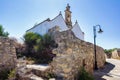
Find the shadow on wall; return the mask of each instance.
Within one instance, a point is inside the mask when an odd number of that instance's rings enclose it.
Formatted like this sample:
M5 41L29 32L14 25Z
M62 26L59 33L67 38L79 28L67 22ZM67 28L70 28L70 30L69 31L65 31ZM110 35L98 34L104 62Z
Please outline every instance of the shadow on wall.
M107 80L101 77L106 76L113 77L109 74L108 73L116 66L110 63L106 62L105 65L106 66L102 69L97 70L99 71L94 71L94 76L95 80Z

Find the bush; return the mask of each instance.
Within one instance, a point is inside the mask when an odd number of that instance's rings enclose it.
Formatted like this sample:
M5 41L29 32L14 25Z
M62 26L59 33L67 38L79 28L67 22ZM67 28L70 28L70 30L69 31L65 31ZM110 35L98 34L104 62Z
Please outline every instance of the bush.
M31 32L27 33L24 35L24 36L26 48L26 52L27 51L25 55L23 56L30 57L35 60L36 63L49 63L55 55L53 54L52 53L52 48L55 47L56 47L54 40L52 40L51 36L50 36L47 34L46 34L42 36L36 33Z
M93 76L91 75L87 72L86 71L86 70L82 67L78 73L77 76L77 80L94 80Z
M108 53L109 54L113 52L113 51L117 49L118 48L115 48L111 49L106 49L103 51L107 54Z
M0 36L7 37L8 37L9 33L8 32L4 32L4 27L3 29L2 25L0 25Z
M51 71L46 71L48 72L44 72L44 73L40 75L44 80L49 80L51 78L56 78L56 75Z
M5 80L15 78L16 74L16 70L14 69L10 70L8 69L4 69L0 71L0 80Z
M14 78L15 78L16 75L16 71L17 70L13 69L9 72L8 77L9 79Z
M4 69L0 71L0 80L4 80L8 79L8 74L11 72L7 69Z

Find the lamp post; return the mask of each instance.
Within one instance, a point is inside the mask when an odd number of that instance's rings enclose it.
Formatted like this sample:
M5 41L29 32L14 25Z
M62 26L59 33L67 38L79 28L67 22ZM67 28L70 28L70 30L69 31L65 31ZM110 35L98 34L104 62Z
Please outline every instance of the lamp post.
M94 38L94 55L95 59L94 68L96 71L98 68L97 63L96 50L96 27L99 27L99 29L98 33L102 33L103 32L100 25L95 25L97 26L93 26Z

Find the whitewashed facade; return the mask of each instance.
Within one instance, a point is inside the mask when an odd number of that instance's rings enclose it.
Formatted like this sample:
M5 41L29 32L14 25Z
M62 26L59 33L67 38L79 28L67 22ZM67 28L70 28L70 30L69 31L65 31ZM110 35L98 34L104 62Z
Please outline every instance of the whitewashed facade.
M72 26L71 27L72 23L71 20L67 21L66 22L67 19L64 20L64 19L61 13L53 19L51 21L49 18L46 20L36 25L30 29L25 32L32 32L37 33L41 35L43 35L47 33L49 29L50 29L56 26L59 26L60 30L60 32L63 31L67 31L65 30L71 29L74 33L76 37L82 40L84 40L84 31L83 33L78 23L77 22ZM69 12L66 12L70 14L69 18L70 16L71 18L71 12L69 10L65 10ZM66 8L66 9L71 7L69 6L69 4ZM67 25L68 22L70 25Z
M84 40L84 32L82 32L82 31L77 21L76 21L74 25L73 26L72 30L77 38L78 38L82 40Z

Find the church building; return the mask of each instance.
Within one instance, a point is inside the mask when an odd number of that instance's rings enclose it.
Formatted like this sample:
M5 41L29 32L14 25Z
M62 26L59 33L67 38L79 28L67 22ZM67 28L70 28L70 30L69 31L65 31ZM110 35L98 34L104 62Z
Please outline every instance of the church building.
M68 3L65 11L65 20L63 17L60 11L59 15L57 15L54 19L50 20L49 18L46 20L45 20L42 22L34 26L30 29L25 32L32 32L37 33L41 35L42 35L46 34L49 30L50 29L57 26L58 28L59 26L59 30L60 32L65 31L71 29L72 30L76 37L82 40L84 40L84 32L82 32L82 31L77 21L76 21L74 25L72 25L71 17L71 13L73 12L70 11L70 7Z

